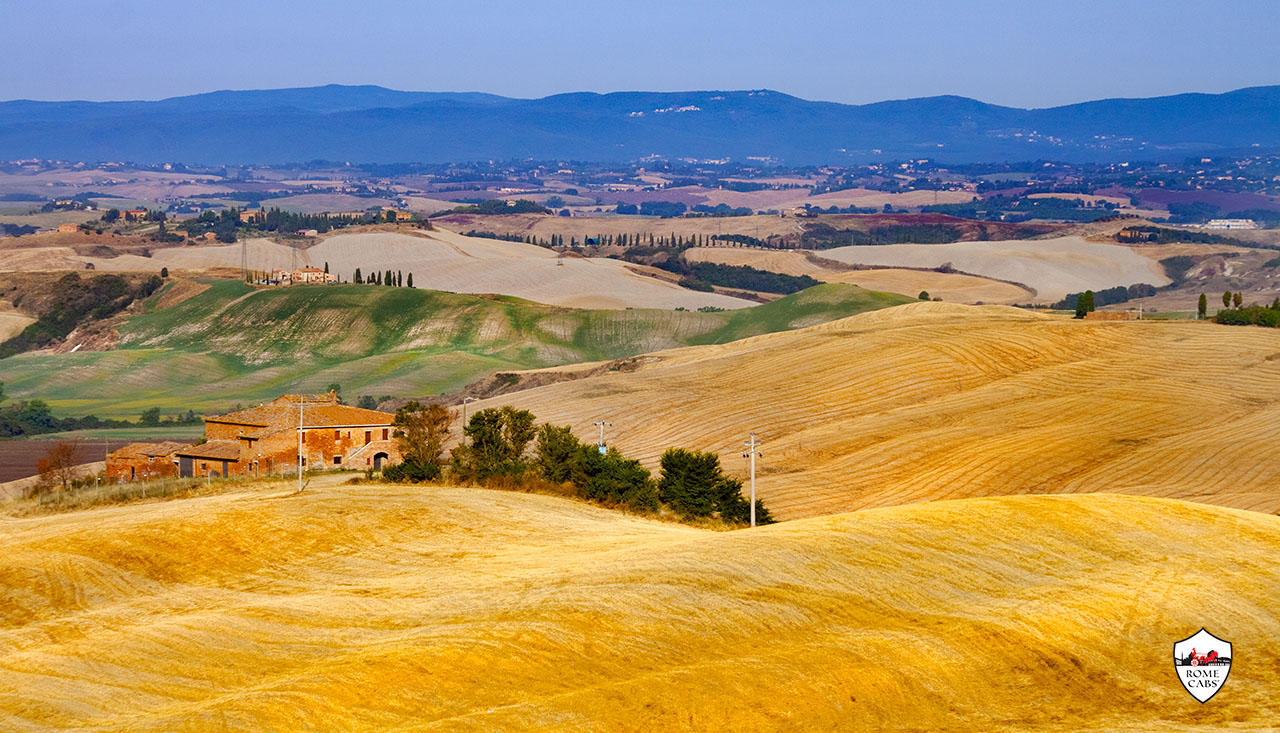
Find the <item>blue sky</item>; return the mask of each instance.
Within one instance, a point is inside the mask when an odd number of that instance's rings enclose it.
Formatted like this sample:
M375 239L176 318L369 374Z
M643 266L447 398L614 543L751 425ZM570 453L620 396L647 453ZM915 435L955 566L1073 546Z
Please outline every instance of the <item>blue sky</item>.
M405 90L480 91L525 98L574 91L770 88L811 99L855 103L952 93L1010 106L1040 107L1115 96L1152 96L1189 91L1218 92L1249 86L1280 83L1280 0L1108 0L1035 0L779 2L705 0L629 2L458 0L448 2L231 0L199 3L173 0L2 0L0 14L3 41L0 99L153 99L220 89L272 88L333 83L374 84Z

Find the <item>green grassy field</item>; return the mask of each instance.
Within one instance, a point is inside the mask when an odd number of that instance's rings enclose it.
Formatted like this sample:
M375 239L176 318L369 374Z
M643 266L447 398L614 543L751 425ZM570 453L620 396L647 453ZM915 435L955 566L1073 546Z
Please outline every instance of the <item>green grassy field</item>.
M580 310L548 306L506 297L490 298L433 291L357 285L256 290L238 281L223 280L198 295L168 308L146 308L120 327L120 346L112 351L19 355L0 361L0 377L10 398L42 398L63 415L94 413L102 417L134 417L149 407L160 407L167 414L187 411L222 410L267 400L287 391L318 391L335 381L349 400L360 394L412 396L452 392L493 371L533 368L618 358L685 345L723 342L825 321L912 301L907 297L840 284L825 284L758 307L715 313L649 310Z

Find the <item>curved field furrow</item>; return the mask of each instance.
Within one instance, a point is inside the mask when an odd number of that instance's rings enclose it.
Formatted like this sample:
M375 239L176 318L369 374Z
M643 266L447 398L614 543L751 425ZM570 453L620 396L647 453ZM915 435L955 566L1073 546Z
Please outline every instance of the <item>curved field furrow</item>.
M609 441L653 468L666 447L681 446L718 452L732 474L745 476L740 444L752 430L766 443L757 489L777 515L789 518L944 498L1032 493L1123 491L1196 500L1271 512L1280 511L1280 444L1270 438L1280 426L1280 338L1276 331L1187 322L1083 322L1003 308L919 303L870 313L800 331L765 335L735 343L662 352L660 361L628 374L610 374L506 396L490 404L513 403L557 424L571 424L582 438L593 437L592 420L612 420Z
M1268 730L1279 714L1280 659L1270 641L1280 635L1274 600L1280 593L1280 520L1259 514L1160 499L1108 495L971 499L808 519L751 531L719 532L643 519L555 497L448 487L337 486L323 482L298 496L281 483L266 483L223 494L6 521L0 546L0 726L7 730L577 730L870 730L892 725L905 730ZM1189 699L1169 668L1169 647L1206 621L1241 650L1238 670L1210 706Z

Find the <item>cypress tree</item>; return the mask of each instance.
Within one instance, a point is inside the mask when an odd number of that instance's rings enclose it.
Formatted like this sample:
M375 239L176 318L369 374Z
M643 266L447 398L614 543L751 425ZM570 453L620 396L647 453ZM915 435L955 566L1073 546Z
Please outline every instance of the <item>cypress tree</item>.
M413 279L412 272L410 272L407 277L407 287L412 288L414 287L413 283Z
M1201 293L1198 300L1198 318L1202 319L1206 318L1207 312L1207 299L1205 294Z
M1086 314L1095 310L1094 303L1094 295L1091 290L1087 290L1078 297L1076 309L1075 318L1082 319Z

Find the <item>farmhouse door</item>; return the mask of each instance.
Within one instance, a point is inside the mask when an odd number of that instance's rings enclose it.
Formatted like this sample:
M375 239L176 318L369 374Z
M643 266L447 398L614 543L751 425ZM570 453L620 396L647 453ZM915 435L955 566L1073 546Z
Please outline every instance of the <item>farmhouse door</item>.
M179 456L179 467L180 477L187 478L193 477L193 458L186 456Z

